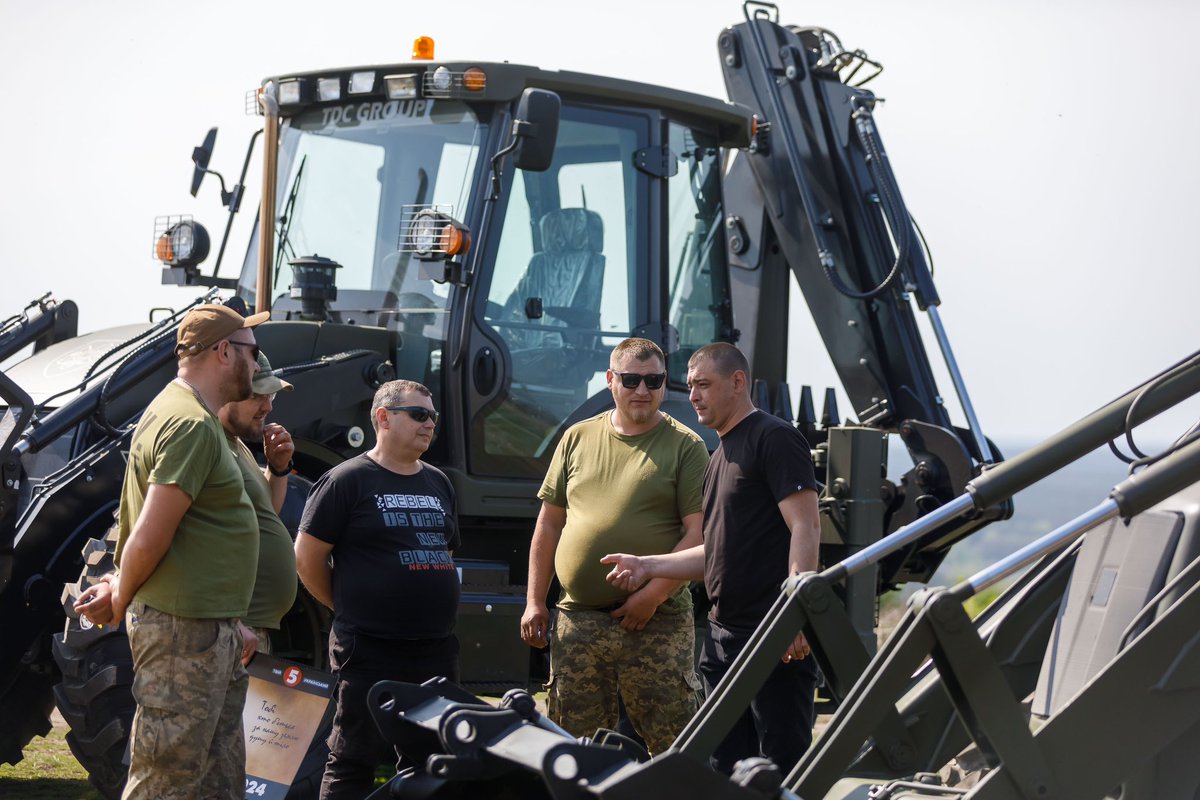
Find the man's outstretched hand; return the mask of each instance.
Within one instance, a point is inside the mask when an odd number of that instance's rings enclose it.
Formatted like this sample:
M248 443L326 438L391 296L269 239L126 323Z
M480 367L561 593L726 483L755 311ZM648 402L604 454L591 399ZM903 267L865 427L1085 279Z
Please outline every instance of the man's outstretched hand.
M612 564L613 568L606 576L608 582L620 589L629 592L637 591L650 579L642 557L620 553L606 555L599 561L604 564Z

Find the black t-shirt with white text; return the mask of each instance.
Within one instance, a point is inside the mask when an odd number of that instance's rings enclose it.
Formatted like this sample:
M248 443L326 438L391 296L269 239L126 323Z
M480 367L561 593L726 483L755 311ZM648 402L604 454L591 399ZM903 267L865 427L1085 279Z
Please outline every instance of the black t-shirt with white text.
M704 483L704 519L705 587L712 603L711 618L724 627L745 631L756 627L774 602L789 571L790 532L777 504L798 491L817 489L809 446L801 433L790 423L762 411L754 411L723 436L706 469Z
M432 639L446 637L453 632L460 592L460 581L450 553L460 545L452 484L443 472L421 461L421 470L412 476L394 473L362 454L331 469L312 486L300 524L300 531L332 545L334 621L342 630L388 639Z

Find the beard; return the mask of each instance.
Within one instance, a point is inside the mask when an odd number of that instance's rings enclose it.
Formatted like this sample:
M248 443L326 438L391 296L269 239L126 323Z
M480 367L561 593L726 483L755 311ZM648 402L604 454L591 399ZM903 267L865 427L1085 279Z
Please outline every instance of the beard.
M232 387L234 396L230 398L230 402L239 402L250 399L253 395L252 382L253 375L249 364L246 360L239 359L237 363L241 366L235 367L234 380Z
M634 403L629 401L620 404L620 412L625 418L634 424L638 425L642 425L647 423L656 417L659 409L659 404L651 402L647 403Z
M257 442L262 440L265 424L265 418L256 420L252 412L243 416L237 404L227 406L228 412L228 419L227 430L246 442Z

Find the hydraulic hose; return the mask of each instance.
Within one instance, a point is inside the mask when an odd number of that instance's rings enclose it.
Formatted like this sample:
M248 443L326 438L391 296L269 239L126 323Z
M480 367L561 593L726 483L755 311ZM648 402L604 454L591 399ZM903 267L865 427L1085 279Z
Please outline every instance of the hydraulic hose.
M786 111L779 83L768 80L766 88L774 108L780 110L774 123L780 126L780 140L787 154L787 158L823 271L838 292L855 299L866 300L876 297L887 291L900 274L902 265L908 260L911 241L911 223L892 175L886 164L886 156L878 139L869 108L861 104L854 110L853 117L859 140L866 153L868 169L876 184L883 210L896 245L896 257L891 270L880 284L864 292L850 289L836 272L835 259L825 239L815 201L799 167L802 161L796 142L797 134ZM766 69L771 63L764 35L759 23L772 24L758 12L751 14L751 7L760 5L748 3L745 8L749 31L759 59ZM792 66L784 73L789 81L800 79L801 71ZM766 8L775 8L765 3Z
M195 306L213 302L217 292L214 288L150 328L112 347L92 363L79 383L58 392L42 400L37 407L39 412L49 406L51 402L74 392L83 390L95 375L112 367L107 362L114 355L147 338L156 338L169 326L173 333L175 327L187 312Z
M55 320L53 307L41 306L41 302L47 298L43 297L40 301L35 301L26 307L25 311L0 324L0 362L5 360L53 329ZM36 316L29 316L28 309L40 307L40 313Z
M976 594L1049 553L1059 549L1100 524L1119 517L1129 519L1195 483L1200 473L1200 440L1195 440L1173 452L1154 465L1114 486L1107 499L1069 522L966 579L951 590L957 596L965 599Z
M900 275L902 265L908 261L912 238L911 222L892 173L887 165L886 156L878 139L870 110L864 105L859 105L852 115L859 141L865 151L868 170L875 181L883 212L895 243L895 260L889 274L876 286L870 290L859 292L848 287L837 274L832 263L823 261L823 268L827 277L839 292L854 299L867 300L879 296L889 288Z
M124 369L144 353L156 350L161 351L170 344L170 352L174 354L175 329L168 329L138 347L109 374L101 386L93 421L107 433L115 438L120 438L126 431L118 429L107 419L107 405L118 386L122 392L128 385L117 380Z
M1200 353L1196 353L1026 451L985 471L970 481L962 495L826 569L821 575L829 581L839 581L881 560L888 555L919 540L922 536L943 524L974 511L980 511L1007 499L1123 433L1127 424L1137 425L1200 392ZM1136 415L1128 414L1136 401Z

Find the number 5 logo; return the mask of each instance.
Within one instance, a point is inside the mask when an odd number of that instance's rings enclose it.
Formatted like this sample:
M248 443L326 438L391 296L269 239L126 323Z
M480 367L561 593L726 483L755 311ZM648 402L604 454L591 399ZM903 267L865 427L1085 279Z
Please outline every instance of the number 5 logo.
M283 681L286 686L291 687L298 685L301 681L303 676L301 671L298 667L292 666L284 670L283 677Z

